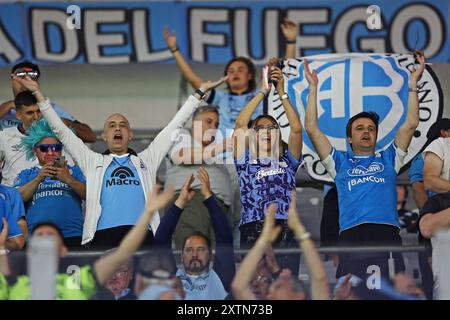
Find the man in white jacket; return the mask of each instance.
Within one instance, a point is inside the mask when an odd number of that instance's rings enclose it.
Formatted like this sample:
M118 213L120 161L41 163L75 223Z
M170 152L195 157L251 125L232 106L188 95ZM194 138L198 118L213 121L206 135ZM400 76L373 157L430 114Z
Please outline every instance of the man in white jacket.
M91 243L91 247L106 249L117 246L121 240L137 221L144 208L146 199L153 189L156 181L156 174L158 167L173 143L172 132L183 127L200 104L205 93L226 81L226 76L215 82L203 83L189 98L166 127L161 131L147 148L138 154L128 148L129 142L134 136L127 118L120 114L113 114L106 119L102 136L108 147L108 151L102 154L90 150L62 121L53 109L48 99L42 94L38 83L28 77L22 78L16 77L18 81L31 91L36 98L41 112L67 150L71 153L86 177L86 213L81 244ZM159 224L159 214L155 214L150 224L150 229L144 245L152 244L154 234Z

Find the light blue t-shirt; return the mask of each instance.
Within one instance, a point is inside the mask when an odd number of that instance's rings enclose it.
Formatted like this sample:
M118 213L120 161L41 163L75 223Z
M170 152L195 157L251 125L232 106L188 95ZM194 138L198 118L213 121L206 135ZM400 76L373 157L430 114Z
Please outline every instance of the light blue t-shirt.
M120 226L135 225L144 210L145 204L145 198L143 188L137 171L128 154L121 156L113 156L113 160L106 170L103 182L100 199L102 208L100 218L97 226L97 230L101 230Z
M0 130L2 130L6 128L18 126L22 122L16 118L16 110L14 109L10 109L0 120ZM71 115L65 111L59 106L53 103L52 104L52 105L54 109L60 118L64 118L72 121L76 121L76 118Z
M217 106L219 110L219 129L224 137L226 138L231 136L231 131L227 134L227 130L232 130L235 128L236 120L240 113L252 98L256 95L257 91L253 90L245 93L241 95L234 94L227 91L219 90L212 90L207 102L211 105ZM258 116L263 114L263 103L261 102L253 114L252 119L256 118Z
M353 227L366 223L386 224L399 227L398 216L396 207L397 203L396 181L397 175L406 153L392 144L383 151L367 156L360 156L344 152L338 151L333 148L330 155L323 162L328 171L334 179L337 187L339 203L339 218L340 232Z
M0 185L0 233L3 229L3 224L2 220L4 216L7 221L9 229L8 238L9 239L23 234L17 222L22 216L24 211L23 204L19 191L13 188L7 187Z
M423 182L424 180L423 176L424 162L423 154L419 153L412 161L408 173L411 185L414 183L419 182ZM437 194L428 190L425 190L429 198Z
M64 237L82 236L84 218L82 212L82 200L70 186L64 182L46 177L38 186L32 197L26 204L26 218L29 230L33 232L34 227L41 222L51 222L59 227ZM32 168L23 170L16 179L15 183L15 187L20 187L28 183L37 177L42 167L36 166ZM85 178L78 166L68 166L70 174L80 182L85 183Z

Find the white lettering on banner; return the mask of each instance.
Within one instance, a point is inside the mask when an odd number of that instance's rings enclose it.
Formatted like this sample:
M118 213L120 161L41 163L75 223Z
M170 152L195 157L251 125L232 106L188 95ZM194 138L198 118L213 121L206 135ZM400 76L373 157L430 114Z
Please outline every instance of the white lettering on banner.
M129 63L131 58L127 55L120 55L108 56L103 53L103 46L122 46L126 44L125 39L125 34L120 32L103 34L99 32L99 25L103 23L124 23L126 20L125 9L112 10L114 9L105 10L90 10L85 12L84 26L85 32L86 53L86 57L89 63Z
M292 9L288 10L287 15L288 19L289 19L298 25L299 32L299 36L297 38L297 44L301 44L297 48L298 51L296 56L303 56L304 50L307 49L325 49L327 46L327 35L318 34L310 35L303 33L303 25L322 25L326 24L330 22L330 10L327 8L312 8L310 9Z
M262 40L263 48L262 47L263 53L257 60L251 49L256 47L251 43L251 30L246 26L250 23L248 17L251 11L247 9L239 9L234 12L234 48L235 56L242 56L251 58L255 64L264 64L272 57L279 56L278 46L273 45L274 43L278 43L278 28L279 10L273 9L265 10L263 15L264 19L263 24L264 31L262 33L264 37Z
M67 15L66 11L57 9L33 9L31 12L31 30L33 47L36 59L40 60L58 62L69 62L75 59L79 52L79 44L76 29L70 29L66 27ZM60 33L61 39L61 47L59 52L52 51L48 28L50 25L56 27Z
M439 14L432 7L427 4L414 4L403 8L403 9L397 12L392 22L390 34L391 44L393 52L408 52L410 50L405 42L406 38L404 37L405 31L410 23L415 20L420 19L420 21L426 24L430 36L424 38L428 40L428 42L423 49L425 57L431 57L440 51L442 45L444 40L444 29Z
M286 171L282 168L278 168L276 169L272 169L266 170L268 169L262 169L257 172L256 172L255 176L256 180L262 179L263 178L269 176L286 173Z
M370 182L379 183L385 183L385 180L386 179L373 176L366 176L368 177L359 178L350 180L348 183L348 187L349 191L351 191L353 187L359 184Z
M157 51L152 50L151 43L151 38L147 31L147 27L150 23L149 18L150 12L146 10L133 10L133 19L132 23L133 27L133 45L135 49L136 56L136 60L140 62L155 62L171 58L172 54L169 49Z
M0 20L0 59L2 58L6 60L6 62L10 62L15 61L20 59L22 55L19 49L15 46L14 42L10 39L8 34L4 28Z
M207 33L204 28L204 24L208 23L227 22L228 18L229 10L225 9L197 9L195 8L190 10L189 14L190 36L189 34L190 44L190 50L193 61L207 61L207 45L218 46L225 46L227 42L225 34L214 33Z
M187 40L187 48L180 48L188 53L190 59L197 62L217 62L217 56L213 59L208 56L209 47L228 49L232 56L248 56L257 64L266 62L268 57L283 55L284 40L280 38L279 25L281 18L285 16L297 23L299 30L296 55L301 56L307 55L309 50L317 50L321 53L374 52L407 52L414 49L410 47L413 41L410 30L417 27L416 20L429 34L420 46L429 60L442 52L446 42L445 32L446 24L437 7L429 3L407 4L387 16L376 16L377 21L367 16L367 6L350 6L332 15L333 5L303 8L293 7L285 9L269 7L257 10L251 5L236 8L197 6L188 6L186 24L177 32L181 36L185 31ZM62 8L29 7L30 24L23 39L15 38L0 23L0 58L7 62L13 62L23 58L20 48L28 46L28 36L32 44L31 55L24 58L55 62L69 62L79 59L88 63L100 63L157 62L172 58L170 51L164 44L160 50L152 47L152 38L158 38L160 47L161 37L160 26L154 26L155 22L150 23L152 6L135 8L117 7L105 8L101 7L85 7L79 4L80 12L70 11L74 14L68 17L66 10ZM380 21L383 29L374 33L362 32L356 28L366 24L369 18L377 26ZM122 31L104 31L103 25L117 25ZM118 47L118 52L103 50L107 47ZM220 30L213 30L208 27L220 24ZM181 16L186 13L181 9L174 14ZM255 33L260 33L259 37L255 37Z

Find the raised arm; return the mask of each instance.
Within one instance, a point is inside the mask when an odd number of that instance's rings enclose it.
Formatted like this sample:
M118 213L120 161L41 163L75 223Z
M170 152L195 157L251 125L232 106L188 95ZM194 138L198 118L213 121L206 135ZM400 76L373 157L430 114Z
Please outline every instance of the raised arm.
M197 91L192 95L190 96L168 124L155 138L145 150L139 153L139 157L153 170L156 172L165 156L166 156L172 145L175 140L174 134L178 132L186 123L200 104L202 100L202 96ZM212 89L218 86L227 80L227 77L223 77L217 81L209 81L201 84L200 88L198 90L202 92L203 96Z
M311 295L313 300L328 300L330 297L328 280L326 272L321 259L317 251L313 242L310 238L309 234L301 222L297 211L296 202L296 192L292 190L291 197L291 201L288 216L288 225L295 235L298 240L306 261L311 277Z
M406 117L405 121L399 129L396 135L395 140L396 145L402 150L406 152L408 148L411 141L413 135L419 123L419 106L417 90L417 83L421 76L425 68L425 57L421 54L416 57L419 63L419 67L410 75L409 88L408 104L408 108Z
M170 157L173 163L179 165L184 165L199 164L208 163L210 160L218 155L228 151L232 151L232 138L227 138L218 143L211 144L205 147L188 147L180 148L172 153Z
M190 84L194 90L200 87L203 81L204 80L195 73L195 72L187 62L181 53L179 48L177 45L176 32L174 31L170 33L169 29L166 25L163 31L163 35L166 43L171 51L176 62L182 74L185 78Z
M172 188L167 190L158 195L154 191L147 202L145 209L137 223L127 234L121 242L117 250L109 255L103 257L97 260L94 265L95 273L99 284L103 285L117 269L128 261L143 242L148 232L148 226L154 213L165 206L172 198L174 193Z
M270 85L266 85L264 80L262 81L260 90L248 103L242 110L236 120L235 128L233 134L233 150L235 159L239 159L246 150L246 136L249 123L253 114L259 105L262 100L266 97L270 90ZM264 74L265 70L264 68L262 73Z
M287 59L291 58L295 58L297 53L296 50L296 43L298 32L298 27L296 23L292 21L285 17L283 20L283 22L280 26L285 39L286 44L285 51L285 58Z
M441 173L444 163L444 161L439 156L432 152L429 151L425 153L424 160L424 172L423 170L424 178L424 184L426 189L436 193L444 193L450 191L450 181L441 178Z
M175 231L177 224L182 213L184 209L194 196L195 191L190 191L190 187L195 177L191 174L187 179L184 184L178 197L174 204L166 211L156 231L154 241L155 245L165 247L171 248L172 241L172 237Z
M277 85L276 88L281 99L282 104L289 122L290 128L290 132L289 136L288 145L289 150L296 159L300 158L302 150L302 126L299 117L297 113L294 109L290 101L289 97L286 93L284 89L284 77L282 72L279 68L275 67L278 63L278 58L273 58L268 62L271 67L271 80L276 81Z
M216 248L213 267L221 280L226 291L229 292L231 287L231 283L235 273L235 259L234 254L232 229L225 213L218 204L211 190L208 172L201 166L198 172L198 178L201 183L201 192L204 198L204 204L208 210L211 219L211 223L214 231L216 243Z
M245 257L241 264L231 285L235 298L241 300L256 299L250 288L250 283L253 275L257 268L258 261L260 261L268 247L276 240L281 230L281 226L275 226L275 219L276 205L272 204L268 206L263 229L258 239L252 248Z
M96 135L94 131L86 124L82 123L78 121L74 121L64 118L62 118L64 124L75 131L76 135L86 143L95 143L96 141Z
M1 104L0 105L0 118L2 118L11 110L15 108L15 105L14 100L10 100L5 102Z
M318 77L316 71L311 72L309 68L308 62L305 58L304 62L305 76L309 84L309 92L305 117L305 129L314 146L318 155L321 160L323 160L331 153L332 147L328 139L318 127L317 102L317 95Z
M69 152L80 167L85 173L85 169L89 166L87 154L91 154L95 153L87 147L79 137L69 128L68 128L57 114L51 105L49 100L45 98L42 92L41 93L39 83L27 77L24 78L13 76L15 80L19 81L23 86L33 93L37 100L38 104L43 116L64 146Z

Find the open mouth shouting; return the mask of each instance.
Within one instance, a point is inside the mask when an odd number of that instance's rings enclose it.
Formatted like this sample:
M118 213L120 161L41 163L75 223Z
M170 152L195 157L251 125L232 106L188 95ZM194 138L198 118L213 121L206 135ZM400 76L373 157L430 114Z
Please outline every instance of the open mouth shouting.
M121 143L123 141L123 137L121 132L116 132L113 137L113 142L116 143Z

